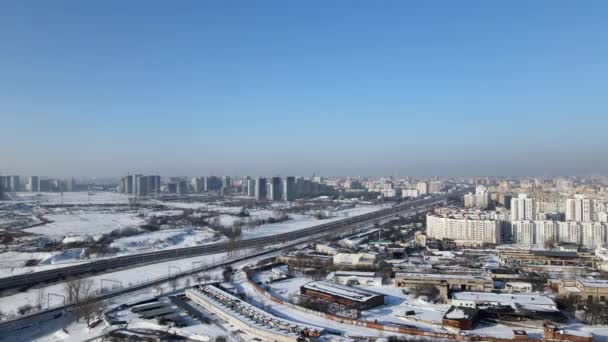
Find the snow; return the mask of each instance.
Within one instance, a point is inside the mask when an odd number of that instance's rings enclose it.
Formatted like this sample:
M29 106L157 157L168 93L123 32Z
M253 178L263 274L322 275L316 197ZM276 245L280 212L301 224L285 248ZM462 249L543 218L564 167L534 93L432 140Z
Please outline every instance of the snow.
M357 286L364 288L386 295L385 301L385 305L368 310L362 312L362 317L369 320L376 320L386 323L397 323L401 324L406 323L427 330L444 330L438 326L451 305L429 303L423 300L414 298L414 296L404 294L403 289L390 285L384 285L382 286ZM414 315L408 316L404 315L408 311L415 311Z
M453 310L448 312L445 316L446 318L451 319L463 319L468 318L468 315L461 309L455 309Z
M289 214L291 220L278 223L266 224L249 229L245 228L243 229L241 239L249 239L285 233L307 228L318 225L335 221L349 217L352 217L379 210L383 208L383 206L361 206L332 212L336 216L328 219L317 219L311 215L295 214Z
M515 309L516 304L531 310L542 311L556 311L558 310L554 301L550 298L546 296L538 294L533 295L523 294L506 294L494 293L472 292L456 292L452 294L452 298L458 300L473 301L480 305L486 303L506 305L512 305Z
M44 265L70 264L78 261L83 252L83 249L67 249L67 250L51 252L16 252L12 251L3 253L0 253L0 277L29 272L35 269L40 270L45 269ZM31 260L36 260L38 261L37 265L43 265L41 266L25 267L26 262Z
M257 292L243 277L235 284L239 291L247 293L250 302L257 306L266 306L272 314L289 320L305 324L308 324L325 328L327 332L332 332L340 334L349 334L363 336L382 336L383 332L378 330L341 323L297 310L271 301Z
M195 246L223 241L226 238L218 239L214 239L214 232L209 228L199 229L189 228L183 229L169 229L116 239L111 245L129 253L138 252Z
M96 237L120 228L131 227L135 227L144 224L144 219L140 217L134 212L130 211L124 212L101 210L91 210L78 209L74 210L61 210L45 215L44 217L54 222L31 228L25 229L25 231L36 234L48 236L57 240L62 240L67 236L89 236Z
M306 284L304 287L308 289L346 298L355 301L364 302L373 298L374 297L379 296L379 294L371 291L355 288L357 287L346 286L330 282L324 281L317 281Z
M41 193L25 192L17 193L18 200L13 202L38 202L41 204L57 205L55 204L128 204L128 196L122 193L112 192L90 192L84 191L82 192L66 192L62 193L56 192L39 192Z

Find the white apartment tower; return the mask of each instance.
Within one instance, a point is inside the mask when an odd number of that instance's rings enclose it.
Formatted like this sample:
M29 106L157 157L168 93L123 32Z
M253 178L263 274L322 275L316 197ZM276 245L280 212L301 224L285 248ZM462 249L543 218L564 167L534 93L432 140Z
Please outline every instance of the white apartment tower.
M536 208L534 199L528 198L527 194L519 194L517 198L511 199L511 221L530 220L534 220L536 216Z
M418 182L417 187L417 188L419 195L424 195L428 194L429 190L429 186L428 182L424 181Z
M566 221L585 222L591 222L595 221L595 217L594 202L592 199L586 198L582 195L575 195L575 199L566 199Z

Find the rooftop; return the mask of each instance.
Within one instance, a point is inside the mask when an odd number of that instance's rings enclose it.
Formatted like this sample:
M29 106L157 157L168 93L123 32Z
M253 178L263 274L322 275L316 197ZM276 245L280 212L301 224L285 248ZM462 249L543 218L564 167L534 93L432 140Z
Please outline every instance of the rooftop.
M608 280L606 279L596 279L580 277L577 277L576 280L586 287L602 287L600 288L608 287Z
M314 281L301 286L304 288L340 297L349 299L354 301L363 302L375 297L384 295L370 291L358 288L333 283L325 281Z
M469 275L447 274L443 274L421 273L397 273L395 277L409 277L416 278L439 279L460 279L481 280L492 281L491 277L487 276L475 275Z
M534 295L522 294L506 294L494 293L472 292L456 292L452 294L452 299L474 301L479 305L481 304L498 305L509 305L515 307L518 305L528 310L541 311L557 311L555 302L550 298L546 296L533 294Z

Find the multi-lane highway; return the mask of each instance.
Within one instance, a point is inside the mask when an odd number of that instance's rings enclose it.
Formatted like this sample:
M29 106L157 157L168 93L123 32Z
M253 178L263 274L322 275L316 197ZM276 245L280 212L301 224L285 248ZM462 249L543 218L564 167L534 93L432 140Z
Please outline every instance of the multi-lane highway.
M326 232L337 232L351 228L355 224L361 224L390 217L412 209L423 208L445 201L446 197L435 197L433 198L410 201L392 207L307 228L298 230L292 232L257 238L237 241L233 243L219 243L130 255L97 260L76 265L0 278L0 290L30 286L44 282L49 282L90 273L96 273L118 268L131 267L144 264L157 263L172 260L225 252L231 249L242 249L254 247L260 247L293 240Z
M373 222L387 219L399 214L413 215L427 209L432 206L446 201L446 197L437 197L428 199L412 201L389 208L373 212L288 233L255 239L239 241L237 248L270 245L282 242L291 242L269 250L265 250L239 258L228 260L218 264L203 267L157 279L122 289L98 295L91 300L100 301L119 296L163 283L173 279L196 273L211 268L233 263L286 248L328 235L353 231L366 226ZM183 258L226 251L229 247L225 244L216 244L168 251L142 254L132 257L123 257L115 258L114 264L101 263L95 271L106 271L113 268L135 266L144 263L155 263L178 258ZM6 332L17 329L21 329L38 322L61 316L65 312L73 308L77 304L69 303L63 306L53 308L18 317L8 321L0 322L0 332ZM62 269L62 275L58 275L56 269L54 278L47 276L47 271L27 274L26 277L37 276L38 281L50 281L65 276L66 272ZM91 264L74 266L71 275L80 275L92 272L92 268L80 268ZM10 279L17 278L17 282L23 284L21 278L11 277ZM15 287L9 283L4 288ZM24 284L32 285L31 278L29 283Z

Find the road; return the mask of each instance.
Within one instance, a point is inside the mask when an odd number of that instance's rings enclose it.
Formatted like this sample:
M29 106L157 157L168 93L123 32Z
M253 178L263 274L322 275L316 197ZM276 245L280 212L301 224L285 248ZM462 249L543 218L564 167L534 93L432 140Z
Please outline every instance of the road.
M387 219L399 214L413 215L427 209L431 206L445 201L446 197L435 198L413 201L389 208L370 213L357 216L293 232L263 238L239 241L239 248L268 245L284 242L289 242L279 247L265 250L259 248L260 252L208 266L204 266L169 276L156 279L129 287L110 292L100 294L91 300L96 301L101 301L165 283L171 280L198 273L203 271L274 252L323 237L338 233L353 231L367 224L380 220ZM40 311L15 318L11 320L0 322L0 332L7 332L28 327L39 322L56 318L73 309L77 304L69 303L63 306ZM157 260L157 262L178 258L191 257L211 252L193 254L189 252L194 248L189 246L185 255L181 250L169 251L173 255L169 258ZM135 261L135 265L143 263L151 263L143 260L142 255L137 255L138 259L126 259ZM150 258L159 252L147 253L143 258ZM223 245L224 250L219 250L213 245L214 253L224 251L226 244L216 244ZM104 270L122 266L106 266ZM37 273L32 273L25 276L30 277ZM88 270L77 274L92 272ZM209 249L209 245L200 247Z
M270 236L244 240L239 240L232 243L228 242L143 253L97 260L76 265L0 278L0 291L10 289L28 287L41 283L61 280L67 277L79 276L84 274L104 272L113 269L131 267L139 265L157 263L172 260L225 252L231 249L244 249L252 247L262 247L268 245L295 240L304 237L325 232L338 232L349 229L352 225L366 223L387 218L415 208L421 208L445 201L446 197L442 196L428 199L410 201L388 208L315 226L286 233Z

